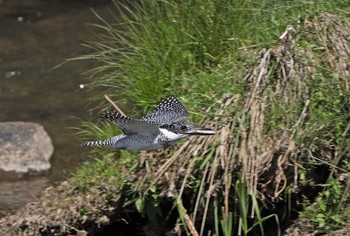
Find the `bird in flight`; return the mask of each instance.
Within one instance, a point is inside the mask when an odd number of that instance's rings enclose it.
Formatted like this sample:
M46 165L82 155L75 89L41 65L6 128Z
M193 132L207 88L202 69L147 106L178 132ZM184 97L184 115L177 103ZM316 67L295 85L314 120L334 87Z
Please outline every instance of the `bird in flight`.
M187 121L189 114L185 108L175 96L168 96L163 99L152 112L139 119L130 118L121 114L117 111L109 112L105 112L101 117L113 123L121 129L122 134L100 141L88 141L81 144L84 146L109 146L116 149L135 150L154 150L164 148L189 135L212 135L216 133L214 130L201 127L196 127Z

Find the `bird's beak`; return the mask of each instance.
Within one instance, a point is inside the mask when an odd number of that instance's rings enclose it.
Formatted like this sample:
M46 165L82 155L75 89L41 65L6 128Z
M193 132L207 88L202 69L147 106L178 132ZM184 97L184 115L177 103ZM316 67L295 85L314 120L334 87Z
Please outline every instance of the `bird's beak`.
M215 131L211 129L199 127L196 127L191 130L185 132L186 134L191 135L211 135L216 134L216 131Z

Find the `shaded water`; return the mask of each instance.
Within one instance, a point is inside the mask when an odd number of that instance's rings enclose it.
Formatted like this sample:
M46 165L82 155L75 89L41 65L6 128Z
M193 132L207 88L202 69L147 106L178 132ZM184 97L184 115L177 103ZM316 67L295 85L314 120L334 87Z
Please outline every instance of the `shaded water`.
M88 98L94 95L88 93L85 89L81 89L80 85L86 83L86 76L81 74L97 66L97 62L91 61L75 61L53 70L50 70L67 59L92 52L87 48L80 45L87 41L96 41L95 29L86 23L100 23L89 7L91 7L99 14L112 22L110 10L114 8L110 1L58 0L0 0L0 121L30 121L42 124L51 137L56 151L51 161L52 168L48 174L38 177L28 177L17 180L5 180L6 176L0 176L0 210L13 210L34 199L46 186L64 178L67 173L75 169L82 161L86 160L85 149L81 147L79 141L74 138L74 131L67 128L79 125L79 120L73 117L88 119L88 114L86 106Z

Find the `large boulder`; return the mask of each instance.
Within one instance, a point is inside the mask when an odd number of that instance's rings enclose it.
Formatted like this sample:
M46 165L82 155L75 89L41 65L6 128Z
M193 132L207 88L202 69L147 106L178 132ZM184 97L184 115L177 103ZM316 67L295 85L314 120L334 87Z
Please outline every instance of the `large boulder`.
M30 173L28 174L39 173L50 169L50 159L54 150L52 142L49 136L42 126L39 124L28 122L0 122L0 171L9 171L21 174Z

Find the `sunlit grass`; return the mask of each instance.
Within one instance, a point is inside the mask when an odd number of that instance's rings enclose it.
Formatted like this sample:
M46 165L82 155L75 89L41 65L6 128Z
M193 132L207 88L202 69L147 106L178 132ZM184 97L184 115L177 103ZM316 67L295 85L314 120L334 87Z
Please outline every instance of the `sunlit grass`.
M87 44L97 52L83 57L95 59L102 62L103 66L95 69L91 81L93 85L105 87L110 96L122 103L135 104L144 112L148 110L165 95L173 94L199 104L190 108L194 111L202 105L202 98L197 96L192 97L192 93L219 97L224 90L238 86L232 81L217 78L203 79L202 76L208 77L214 68L225 67L228 60L237 65L247 64L240 60L245 60L242 53L248 48L259 48L276 43L276 39L289 23L293 23L300 17L323 7L322 2L286 1L259 1L208 0L202 1L196 0L191 2L182 1L178 2L164 1L143 1L131 4L115 2L118 11L116 20L122 22L115 24L103 21L103 16L99 16L103 23L96 26L106 31L101 37L101 41ZM242 69L236 68L238 80ZM187 77L190 83L184 83ZM122 94L116 93L118 89Z

